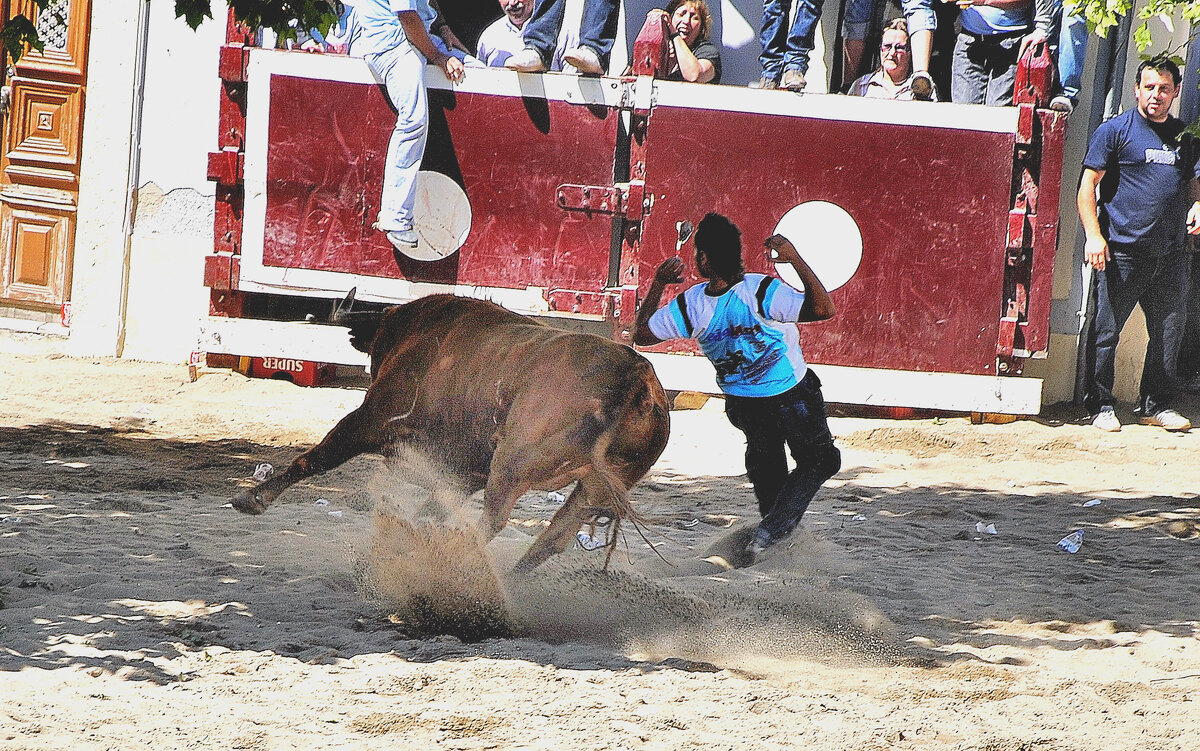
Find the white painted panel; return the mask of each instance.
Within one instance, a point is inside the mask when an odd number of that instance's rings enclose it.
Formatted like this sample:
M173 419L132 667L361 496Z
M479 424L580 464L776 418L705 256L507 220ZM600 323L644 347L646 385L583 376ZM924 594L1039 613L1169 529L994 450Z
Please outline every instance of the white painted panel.
M1036 414L1040 411L1041 379L871 369L817 364L812 366L822 380L824 397L830 402L876 406L903 406L966 412L989 412L1011 414ZM704 357L646 353L666 389L718 394L713 367Z
M903 406L966 412L986 412L1010 414L1036 414L1040 411L1042 379L899 371L820 365L814 365L822 380L824 395L829 402L878 406ZM350 347L346 328L336 326L210 317L202 322L199 349L206 352L294 358L349 365L366 365L368 357ZM646 353L666 389L719 394L712 365L705 358L697 356Z

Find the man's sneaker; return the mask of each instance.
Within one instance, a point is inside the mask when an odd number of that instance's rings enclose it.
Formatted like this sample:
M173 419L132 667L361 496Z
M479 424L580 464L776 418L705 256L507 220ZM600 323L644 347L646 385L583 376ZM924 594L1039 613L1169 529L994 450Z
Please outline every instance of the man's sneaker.
M931 101L933 98L934 87L932 79L928 72L924 71L915 71L912 76L912 80L910 86L914 99L922 101Z
M597 53L588 47L579 46L564 53L563 60L576 68L580 73L594 75L602 75L604 71Z
M749 88L768 90L778 89L779 85L778 81L772 78L766 77L762 77L759 79L749 84Z
M1067 114L1073 112L1074 104L1070 98L1064 95L1060 95L1052 98L1049 104L1049 109Z
M1190 421L1178 412L1172 409L1165 409L1149 416L1140 417L1138 421L1140 424L1158 426L1169 431L1188 431L1191 426Z
M1091 421L1092 426L1108 432L1117 432L1121 430L1121 424L1112 406L1103 406L1096 415L1094 415Z
M412 229L405 229L401 230L393 230L386 233L388 239L397 250L410 250L417 247L419 239L418 234Z
M504 64L504 67L511 70L530 73L543 72L547 70L546 66L539 53L535 49L527 48L510 56Z
M784 71L780 83L780 87L794 92L798 92L804 89L806 85L806 80L803 72L797 69L789 69Z
M747 544L744 550L741 558L743 567L752 565L757 562L761 555L772 543L770 536L760 529L756 531L755 535Z

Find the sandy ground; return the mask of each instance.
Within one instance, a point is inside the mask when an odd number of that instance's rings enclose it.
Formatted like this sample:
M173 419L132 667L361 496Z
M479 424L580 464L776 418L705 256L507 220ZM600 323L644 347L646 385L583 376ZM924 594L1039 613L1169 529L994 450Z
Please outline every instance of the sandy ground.
M963 419L890 421L838 418L832 422L844 455L843 471L819 495L794 538L750 568L727 570L706 558L727 553L757 516L741 465L741 443L714 400L700 410L673 412L671 445L632 497L649 522L645 540L630 529L606 572L602 552L574 548L523 581L502 575L557 505L540 493L522 499L507 530L484 550L462 527L426 528L406 543L396 522L425 498L366 456L291 490L263 517L246 517L223 505L264 461L281 468L362 399L356 388L306 389L214 370L189 383L185 368L123 361L7 357L0 363L0 747L7 749L255 748L652 749L1200 749L1200 434L1176 435L1135 424L1114 435L1047 418L1004 425L972 425ZM1057 550L1056 541L1076 528L1084 530L1084 545L1074 556Z

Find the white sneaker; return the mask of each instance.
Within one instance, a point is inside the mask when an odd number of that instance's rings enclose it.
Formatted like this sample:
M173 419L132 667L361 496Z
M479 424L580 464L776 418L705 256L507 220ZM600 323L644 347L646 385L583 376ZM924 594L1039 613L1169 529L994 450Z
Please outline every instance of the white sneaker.
M580 46L565 52L563 58L564 62L572 65L582 74L601 75L605 72L602 67L597 53L587 47Z
M1140 424L1158 426L1169 431L1188 431L1191 426L1190 421L1178 412L1172 409L1164 409L1151 416L1140 417L1138 421Z
M396 249L401 250L409 250L417 247L419 238L414 229L405 229L403 230L393 230L387 232L387 238Z
M1112 406L1102 406L1097 414L1092 419L1091 423L1093 427L1109 432L1117 432L1121 430L1121 424Z
M1059 112L1070 114L1073 110L1074 104L1070 98L1064 95L1060 95L1053 97L1049 104L1049 109Z
M539 53L535 49L527 48L511 55L503 65L507 69L530 73L543 72L547 70L546 66Z

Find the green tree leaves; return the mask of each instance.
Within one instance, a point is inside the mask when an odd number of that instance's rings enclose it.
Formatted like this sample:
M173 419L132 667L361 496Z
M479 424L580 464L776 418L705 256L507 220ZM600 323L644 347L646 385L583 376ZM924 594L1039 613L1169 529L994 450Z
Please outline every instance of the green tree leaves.
M250 28L262 28L271 29L282 38L295 40L297 29L328 29L337 22L341 4L338 0L230 0L229 5L236 19ZM0 31L0 42L11 59L16 62L30 48L41 51L45 48L38 35L35 23L24 15L17 15L5 23ZM211 0L175 0L175 17L183 19L194 30L207 19L213 19ZM40 13L46 11L49 0L32 0Z

